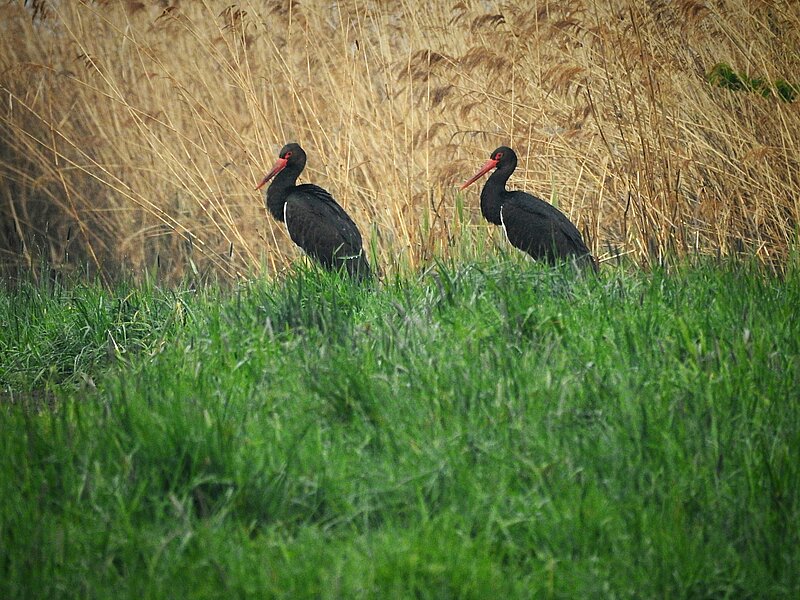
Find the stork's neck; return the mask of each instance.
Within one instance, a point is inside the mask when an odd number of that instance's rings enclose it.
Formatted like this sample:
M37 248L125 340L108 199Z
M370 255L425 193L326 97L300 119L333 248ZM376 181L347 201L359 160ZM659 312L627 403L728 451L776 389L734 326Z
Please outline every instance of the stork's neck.
M500 212L507 194L506 183L513 169L513 166L511 170L499 168L494 171L487 181L481 193L481 211L485 219L496 225L502 225Z
M286 168L276 175L273 181L267 189L266 198L266 207L274 218L280 222L284 222L284 208L289 194L296 185L296 182L299 172Z

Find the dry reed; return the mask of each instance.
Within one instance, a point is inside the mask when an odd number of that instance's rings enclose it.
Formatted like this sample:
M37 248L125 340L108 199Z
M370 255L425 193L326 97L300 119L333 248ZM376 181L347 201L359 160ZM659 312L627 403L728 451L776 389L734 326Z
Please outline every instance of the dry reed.
M784 261L795 242L800 209L800 103L712 86L705 75L719 61L769 80L800 80L800 4L790 1L540 0L536 2L481 2L353 1L175 2L16 2L0 4L0 87L3 102L0 111L0 261L6 269L34 266L41 260L65 267L85 263L105 274L159 268L164 278L214 273L226 278L280 269L298 255L280 226L269 218L254 187L285 141L300 141L310 156L303 178L328 188L359 224L384 271L418 267L434 257L477 252L491 230L479 217L477 192L470 190L461 204L455 189L500 143L513 146L522 160L511 183L557 204L587 234L592 250L602 257L622 252L645 266L670 254L748 252L770 262Z

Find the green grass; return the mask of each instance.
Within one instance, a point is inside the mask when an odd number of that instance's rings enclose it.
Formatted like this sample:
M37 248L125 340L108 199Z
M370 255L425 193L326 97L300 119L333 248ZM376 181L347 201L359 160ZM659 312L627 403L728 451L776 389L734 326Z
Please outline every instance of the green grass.
M800 322L800 272L795 268L779 279L749 265L701 264L648 274L607 268L597 280L510 260L500 263L440 265L428 273L364 288L325 273L297 269L277 282L254 281L234 289L165 290L153 285L116 287L21 284L0 294L0 598L238 598L795 598L800 590Z
M792 102L796 99L800 85L790 83L784 79L778 79L771 83L762 77L750 77L745 74L738 73L729 65L725 63L716 63L706 75L706 80L713 85L733 91L746 91L758 93L765 98L771 98L774 92L783 102Z

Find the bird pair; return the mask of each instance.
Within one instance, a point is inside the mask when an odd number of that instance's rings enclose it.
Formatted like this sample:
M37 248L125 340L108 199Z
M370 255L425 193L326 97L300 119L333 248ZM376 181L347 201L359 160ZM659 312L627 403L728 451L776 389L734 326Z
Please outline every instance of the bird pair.
M266 206L275 219L284 223L293 242L328 270L343 270L356 279L371 279L371 271L363 249L361 233L350 217L326 190L312 184L296 185L296 180L306 165L306 154L299 144L291 143L283 147L273 168L255 188L260 189L274 178L266 193ZM490 222L501 226L511 244L538 260L553 264L571 259L581 266L597 271L597 265L577 229L562 212L547 202L521 191L506 191L506 182L517 166L517 157L512 149L502 146L492 152L489 159L476 174L462 185L462 190L495 168L482 191L480 205L483 216Z

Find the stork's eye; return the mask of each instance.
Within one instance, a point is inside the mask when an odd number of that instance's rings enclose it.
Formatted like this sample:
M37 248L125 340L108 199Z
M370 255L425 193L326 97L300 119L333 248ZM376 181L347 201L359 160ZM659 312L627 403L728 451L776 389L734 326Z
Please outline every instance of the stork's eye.
M495 156L495 160L499 161L502 158L503 154L502 152L497 152Z
M285 153L284 157L285 159L289 159L292 155L292 151L289 151Z

